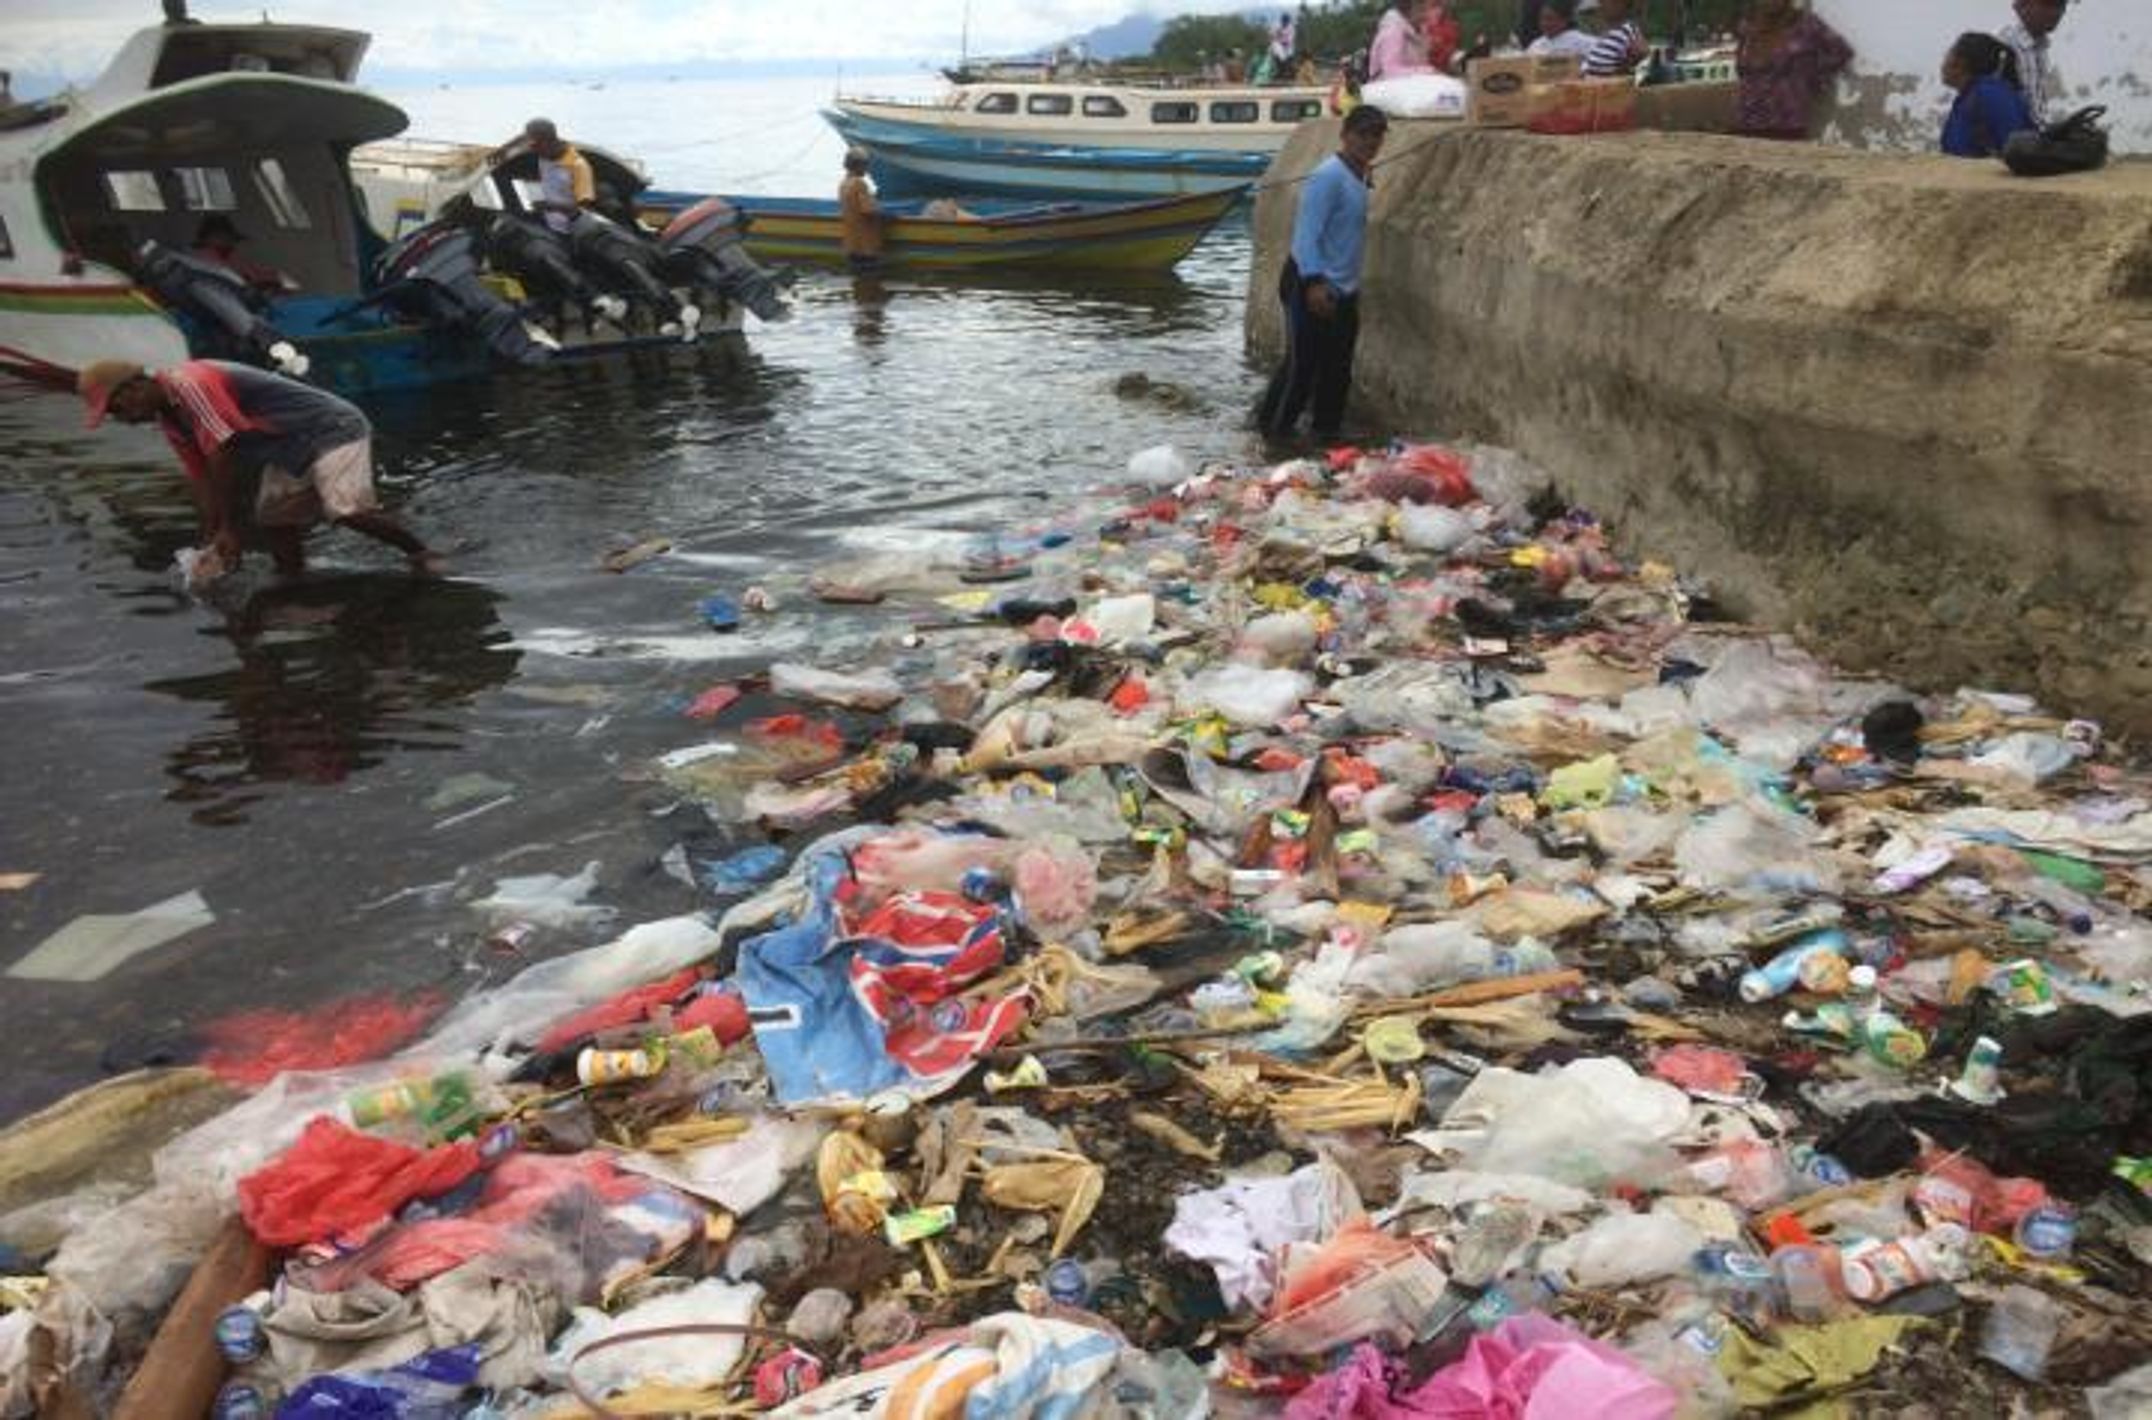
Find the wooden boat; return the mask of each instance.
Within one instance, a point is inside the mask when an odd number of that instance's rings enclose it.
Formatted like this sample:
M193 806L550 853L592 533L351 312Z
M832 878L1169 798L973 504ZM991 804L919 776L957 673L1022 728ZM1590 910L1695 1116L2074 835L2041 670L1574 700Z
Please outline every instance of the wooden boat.
M964 202L962 216L930 215L926 201L886 201L885 267L900 270L1013 269L1040 270L1094 269L1167 271L1187 255L1242 197L1243 187L1209 193L1143 202L1027 202L989 199ZM841 218L835 200L735 196L725 198L749 219L746 243L749 254L760 262L842 264ZM692 195L646 191L638 200L647 218L666 218L697 200Z
M1183 87L1131 84L995 81L957 85L938 98L927 101L840 97L823 116L851 145L867 152L877 181L888 195L976 194L1133 199L1237 189L1257 180L1297 125L1328 111L1328 90L1313 87L1211 86Z

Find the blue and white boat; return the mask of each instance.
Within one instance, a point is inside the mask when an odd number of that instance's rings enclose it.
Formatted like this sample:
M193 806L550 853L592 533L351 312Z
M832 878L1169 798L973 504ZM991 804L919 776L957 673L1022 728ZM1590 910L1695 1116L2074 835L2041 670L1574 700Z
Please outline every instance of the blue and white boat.
M1298 124L1329 111L1328 91L1312 86L1222 86L1176 87L1073 82L986 82L956 85L933 101L840 97L824 116L849 144L868 153L876 180L889 195L990 194L1071 198L1156 198L1220 192L1254 183Z

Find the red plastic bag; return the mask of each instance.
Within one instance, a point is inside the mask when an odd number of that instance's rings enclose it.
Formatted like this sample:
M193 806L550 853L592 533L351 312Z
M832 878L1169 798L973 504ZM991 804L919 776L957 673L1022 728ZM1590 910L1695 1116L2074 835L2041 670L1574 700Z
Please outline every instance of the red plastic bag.
M291 1246L363 1230L386 1220L411 1199L435 1196L455 1187L476 1172L480 1161L476 1144L470 1140L422 1151L354 1131L325 1114L312 1120L296 1142L273 1162L238 1181L241 1213L256 1238L270 1245Z
M669 977L634 988L576 1013L552 1026L537 1043L539 1052L556 1051L586 1037L608 1030L641 1023L660 1007L673 1003L695 987L702 977L699 968L689 967Z
M1366 477L1360 492L1389 501L1460 507L1478 500L1478 492L1470 477L1468 462L1462 454L1438 445L1411 446Z

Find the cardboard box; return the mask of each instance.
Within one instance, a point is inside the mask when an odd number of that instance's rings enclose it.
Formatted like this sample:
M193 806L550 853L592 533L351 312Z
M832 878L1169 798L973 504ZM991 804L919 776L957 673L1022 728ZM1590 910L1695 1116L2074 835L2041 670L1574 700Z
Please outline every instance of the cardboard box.
M1581 76L1581 62L1573 56L1552 57L1510 56L1474 60L1467 66L1467 123L1491 127L1522 127L1529 121L1531 110L1531 92L1535 87L1574 80Z
M1579 79L1536 86L1529 91L1530 103L1526 127L1536 133L1570 135L1625 131L1638 127L1638 87L1627 78Z

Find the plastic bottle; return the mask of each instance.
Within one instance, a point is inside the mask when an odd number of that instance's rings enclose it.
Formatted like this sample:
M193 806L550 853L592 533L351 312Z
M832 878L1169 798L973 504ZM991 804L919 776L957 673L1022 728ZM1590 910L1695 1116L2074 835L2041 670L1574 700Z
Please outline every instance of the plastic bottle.
M1744 974L1738 987L1743 1000L1754 1004L1783 995L1800 985L1827 990L1835 980L1837 990L1842 991L1851 968L1843 951L1849 945L1843 933L1832 928L1799 938L1762 967Z
M1701 1249L1692 1258L1692 1275L1700 1290L1722 1307L1737 1314L1760 1316L1769 1310L1777 1280L1771 1262L1744 1246L1720 1243Z
M1748 1211L1758 1211L1788 1199L1794 1191L1795 1177L1785 1157L1777 1148L1760 1140L1732 1140L1691 1163L1688 1174L1705 1190L1723 1194Z
M1932 1226L1927 1233L1889 1242L1870 1242L1846 1250L1842 1256L1843 1285L1848 1296L1867 1305L1928 1282L1953 1279L1964 1275L1967 1232L1953 1225Z
M1779 1248L1771 1255L1770 1262L1786 1314L1797 1322L1814 1323L1828 1320L1841 1309L1841 1267L1836 1250L1821 1244L1804 1244Z
M2016 1222L2014 1237L2020 1249L2029 1257L2044 1262L2060 1261L2067 1258L2074 1247L2077 1230L2075 1211L2052 1201L2039 1204L2025 1211Z

